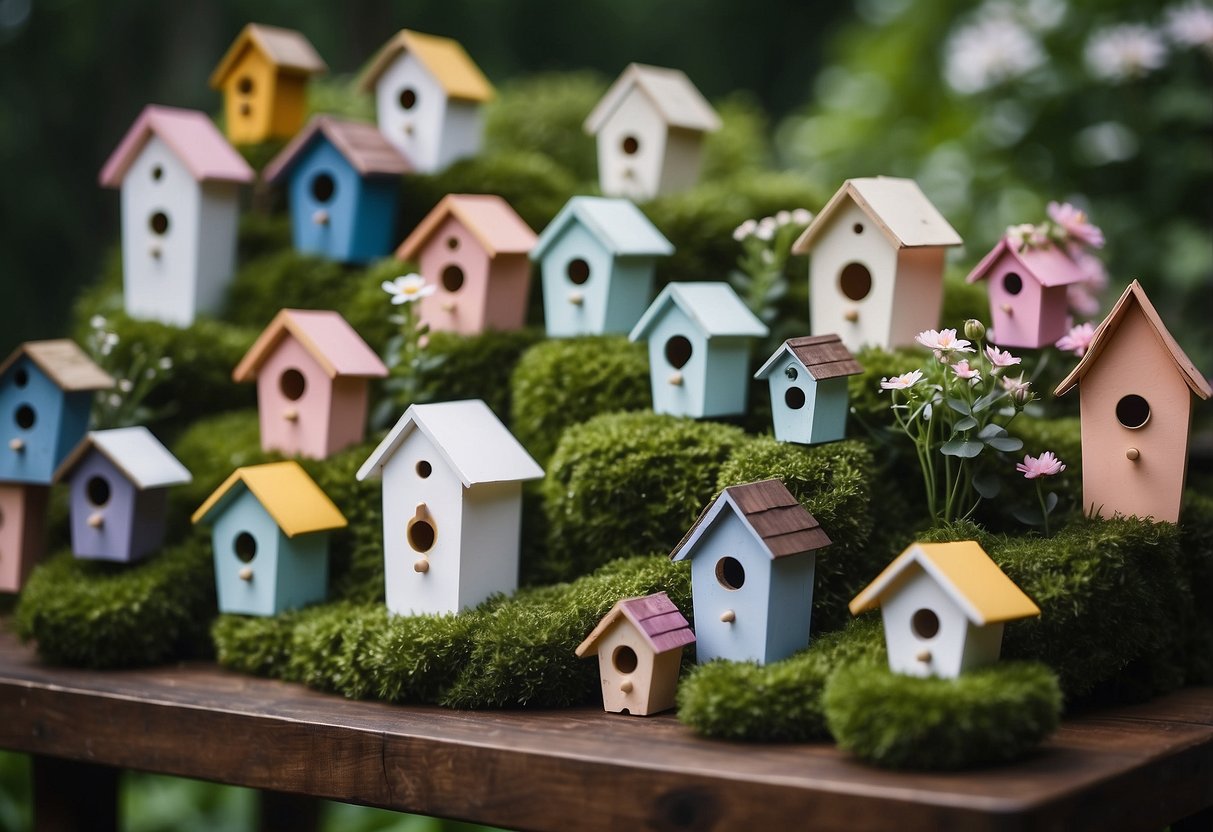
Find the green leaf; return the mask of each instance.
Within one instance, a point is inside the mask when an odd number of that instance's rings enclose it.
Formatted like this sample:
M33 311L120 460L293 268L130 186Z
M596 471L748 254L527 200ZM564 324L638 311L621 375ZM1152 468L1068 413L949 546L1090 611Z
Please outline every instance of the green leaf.
M996 437L985 441L993 449L1004 452L1013 452L1022 449L1023 445L1022 440L1012 437Z
M1012 515L1020 522L1030 526L1042 526L1044 522L1043 518L1038 507L1016 507L1011 510Z
M953 431L964 431L969 430L977 426L979 423L976 419L971 416L966 416L955 423L953 427Z
M942 444L940 451L945 455L966 458L973 458L980 454L984 447L983 443L975 441L955 439Z
M1050 492L1045 495L1046 510L1051 513L1054 510L1059 500L1057 492Z
M963 415L971 415L971 410L969 404L963 400L953 397L948 397L946 401L949 407L953 410Z
M986 471L981 471L974 476L972 481L973 487L983 499L992 499L998 496L1002 488L1002 482L1000 478L992 472Z
M986 424L978 433L978 438L983 440L1006 436L1007 432L1004 428L996 424Z

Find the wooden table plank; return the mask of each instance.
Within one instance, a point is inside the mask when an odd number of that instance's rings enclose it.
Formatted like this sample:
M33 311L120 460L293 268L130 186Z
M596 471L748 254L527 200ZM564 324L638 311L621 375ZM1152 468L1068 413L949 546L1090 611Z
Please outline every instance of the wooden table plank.
M980 830L1158 828L1213 804L1213 689L1188 689L1150 703L1087 714L1068 721L1041 750L1014 766L967 772L935 774L885 772L858 763L828 744L757 745L703 740L668 715L642 719L607 715L598 710L466 712L345 700L292 685L233 674L203 663L119 672L90 672L44 666L8 633L0 634L0 748L520 828L608 830L632 826L661 829L728 828L742 824L849 830L966 829Z

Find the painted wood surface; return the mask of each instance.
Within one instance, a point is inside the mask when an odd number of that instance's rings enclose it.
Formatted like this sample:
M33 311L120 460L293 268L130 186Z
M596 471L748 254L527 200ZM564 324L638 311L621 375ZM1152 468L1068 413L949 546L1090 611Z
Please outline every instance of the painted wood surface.
M1085 274L1078 264L1066 254L1051 244L1041 248L1019 248L1019 244L1005 237L979 262L965 280L970 283L985 281L990 303L990 341L1004 347L1038 348L1051 346L1068 332L1070 320L1067 286L1084 281Z
M45 553L49 487L41 485L29 485L0 482L0 593L15 593L21 591L33 568Z
M0 474L0 481L48 485L52 482L56 469L83 437L86 431L93 398L93 391L65 391L28 356L20 356L14 360L0 377Z

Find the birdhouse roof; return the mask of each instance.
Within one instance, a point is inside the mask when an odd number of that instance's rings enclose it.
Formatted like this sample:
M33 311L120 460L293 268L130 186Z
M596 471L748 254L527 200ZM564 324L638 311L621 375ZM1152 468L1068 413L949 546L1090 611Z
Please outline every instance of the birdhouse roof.
M1053 395L1063 395L1079 383L1081 379L1098 361L1105 348L1113 339L1118 328L1133 308L1139 309L1157 339L1171 358L1175 368L1193 393L1202 399L1208 399L1213 393L1209 382L1195 366L1167 329L1138 281L1133 280L1104 320L1095 331L1086 353L1072 371L1056 387Z
M317 138L323 137L347 160L361 176L400 176L413 170L410 162L386 140L375 125L340 119L325 115L317 115L273 158L263 171L263 178L268 182L276 182L285 176Z
M576 649L575 653L579 657L594 655L598 652L598 642L618 622L625 619L632 624L655 654L661 654L695 642L695 637L688 622L664 591L650 595L619 600L594 629Z
M452 39L403 29L391 38L374 56L357 81L357 87L364 92L372 91L379 79L402 52L412 54L432 74L447 96L453 99L476 102L488 102L495 96L494 88L460 43Z
M537 238L532 230L503 197L487 194L451 194L443 198L396 250L397 259L413 260L445 220L452 216L470 232L492 258L500 254L526 254L534 247Z
M793 252L799 254L808 253L816 240L831 224L838 211L849 201L854 202L872 221L895 248L957 246L963 244L960 236L922 192L915 180L880 176L847 180L817 215L793 245Z
M108 460L137 488L141 490L184 484L192 480L191 474L179 461L145 426L89 432L61 464L54 477L57 482L68 476L94 449Z
M832 542L817 520L802 506L779 479L771 479L753 483L728 487L709 504L671 553L670 558L676 561L692 557L699 541L726 507L732 510L750 530L759 544L769 553L772 559L805 553L828 546Z
M237 484L247 488L288 537L346 527L347 522L338 508L298 463L293 460L238 468L207 499L193 514L192 523L199 523L223 508L240 493Z
M572 223L578 222L587 228L614 256L660 256L673 254L674 248L637 206L627 199L581 196L574 196L539 236L530 254L532 260L541 259Z
M25 342L12 352L0 366L0 377L22 357L26 356L61 389L66 392L86 391L108 389L114 386L114 379L94 362L75 342L65 339Z
M633 90L638 90L650 100L664 120L673 127L703 132L715 131L722 125L719 116L682 70L631 63L604 95L584 123L585 132L593 134L597 132Z
M197 181L226 181L240 183L251 183L256 175L245 159L228 143L207 114L198 111L148 104L140 114L107 160L98 177L102 187L117 188L149 139L154 135L163 141L180 160Z
M249 23L242 29L210 76L209 83L211 88L218 89L237 66L247 49L254 48L263 54L278 70L297 74L310 75L326 72L327 66L308 39L299 31L261 24Z
M966 282L973 283L988 277L991 270L1004 254L1014 260L1019 266L1021 271L1046 287L1060 286L1081 282L1086 276L1080 266L1061 249L1051 244L1043 247L1028 247L1022 248L1004 236L995 246L974 268L966 278Z
M886 595L897 592L904 583L898 578L912 565L916 565L932 577L974 624L983 625L1038 616L1040 611L1036 604L1004 573L976 541L962 541L945 543L915 543L903 552L879 574L877 578L850 602L849 608L853 615L878 607Z
M435 446L440 454L466 487L484 483L529 480L543 477L543 470L484 402L479 399L451 402L411 405L357 472L359 481L378 474L414 429L420 430Z
M629 334L629 339L633 341L645 338L652 328L667 312L671 304L678 306L694 323L708 339L714 336L745 336L760 337L768 335L768 328L751 312L728 284L723 282L674 282L667 285L648 308Z
M755 379L765 379L773 370L775 365L782 355L789 354L817 381L859 374L863 372L863 368L841 341L837 333L788 339L777 349L755 374Z
M233 381L242 382L254 379L264 364L286 337L293 336L317 362L331 379L341 376L373 378L387 377L388 371L381 360L343 317L336 311L283 309L274 318L257 339L233 371Z

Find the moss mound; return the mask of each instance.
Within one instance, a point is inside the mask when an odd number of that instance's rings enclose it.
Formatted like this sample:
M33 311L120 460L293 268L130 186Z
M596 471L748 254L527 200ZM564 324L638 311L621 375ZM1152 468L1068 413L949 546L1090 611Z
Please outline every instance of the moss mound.
M423 370L419 401L449 401L467 399L483 399L507 425L511 422L512 403L510 379L515 367L527 350L544 339L543 331L529 328L510 332L488 332L473 336L465 336L444 332L432 332L426 351L430 355ZM400 407L393 420L403 412L404 407Z
M1003 663L963 674L956 679L918 678L893 673L881 664L859 663L839 669L826 684L824 703L828 726L840 747L875 765L890 768L929 769L955 769L1006 762L1020 757L1058 727L1062 699L1057 679L1049 668L1038 663Z
M180 434L171 445L172 452L192 474L192 482L169 490L170 504L190 515L237 467L263 463L276 457L261 451L258 415L255 410L239 410L198 420Z
M491 151L524 151L543 154L580 183L597 180L597 163L595 139L583 132L582 124L607 89L608 79L594 72L583 71L542 74L509 81L499 88L499 96L487 109L485 123L485 145Z

